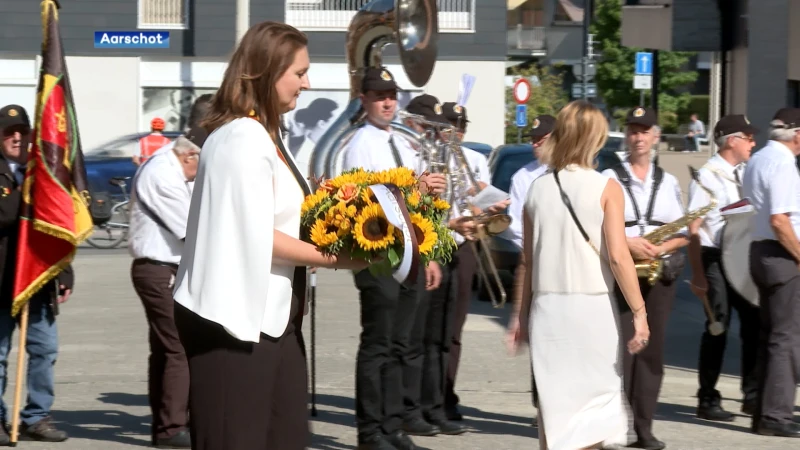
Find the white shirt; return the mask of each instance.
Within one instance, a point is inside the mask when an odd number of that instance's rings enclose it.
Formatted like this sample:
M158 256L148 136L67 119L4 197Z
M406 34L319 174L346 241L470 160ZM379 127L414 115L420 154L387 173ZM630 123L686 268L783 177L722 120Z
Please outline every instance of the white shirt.
M178 264L181 258L192 194L192 188L186 178L178 158L171 148L166 151L160 150L150 157L137 171L131 195L131 210L129 234L129 253L134 259L145 258L168 263ZM150 213L156 215L168 229L163 227L146 212L141 203L146 205Z
M534 160L524 166L514 173L511 178L510 197L509 214L511 217L512 221L508 229L499 236L509 240L522 250L523 246L523 208L527 194L533 182L541 176L546 173L549 167L538 160Z
M7 162L11 171L14 175L16 181L18 185L22 184L24 180L24 170L20 170L20 164L16 162L6 159Z
M482 182L491 185L491 176L487 158L482 154L466 147L461 147L463 153L470 169L478 182ZM459 246L466 241L464 237L452 229L451 234ZM461 213L456 205L451 205L450 215L450 219L461 217ZM455 161L452 162L453 167L455 170Z
M273 229L299 239L301 212L304 193L290 169L278 155L278 150L264 127L251 118L239 118L222 126L210 134L203 147L190 210L183 258L177 274L174 295L175 301L206 319L222 325L231 335L242 341L259 342L261 333L280 338L288 325L292 299L292 284L295 266L273 263ZM294 164L293 157L289 154L289 163Z
M778 141L769 141L765 147L752 155L745 171L743 179L743 192L745 197L749 197L756 213L750 217L750 229L753 240L778 240L769 221L772 215L788 213L796 236L800 238L800 175L797 170L795 155L788 147Z
M733 166L717 153L702 167L698 171L698 176L702 184L714 193L717 200L717 206L704 217L702 225L699 230L701 246L719 248L725 220L720 213L721 208L741 200L740 183L736 181L742 179L743 165ZM706 206L711 202L708 193L699 186L693 179L689 185L689 193L688 210L692 211Z
M682 217L685 213L682 201L680 187L676 177L664 171L662 182L656 195L651 221L666 223L672 222ZM650 164L647 174L644 180L639 179L632 171L630 163L626 161L621 164L629 173L632 192L640 213L641 219L645 219L653 186L654 164ZM625 197L625 209L624 214L626 222L633 222L637 220L633 205L628 191L620 181ZM639 225L635 224L626 228L626 236L631 237L639 237L652 231L660 226L654 225L645 225L643 234ZM601 173L619 182L619 180L615 172L609 168ZM688 231L685 226L678 233L688 237Z
M356 133L348 143L344 151L343 171L360 167L367 171L382 171L398 167L388 140L392 138L397 149L402 165L416 171L420 170L420 163L416 152L407 140L400 135L387 130L379 129L367 121Z

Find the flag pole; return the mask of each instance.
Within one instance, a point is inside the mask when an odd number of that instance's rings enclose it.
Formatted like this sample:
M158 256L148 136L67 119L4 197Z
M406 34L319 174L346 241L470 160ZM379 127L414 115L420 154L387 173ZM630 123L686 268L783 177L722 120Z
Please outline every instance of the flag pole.
M19 418L21 403L21 396L24 377L26 347L28 320L29 302L26 302L20 314L19 348L17 358L16 379L14 395L14 401L12 409L12 423L10 441L10 446L15 447L18 441L19 431Z

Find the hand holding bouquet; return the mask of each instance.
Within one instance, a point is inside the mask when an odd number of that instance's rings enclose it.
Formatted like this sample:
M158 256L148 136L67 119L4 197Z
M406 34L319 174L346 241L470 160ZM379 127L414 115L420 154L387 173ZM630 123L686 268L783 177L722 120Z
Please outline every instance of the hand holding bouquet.
M363 259L372 263L369 268L374 275L389 275L412 260L426 266L432 260L444 263L449 262L456 245L444 221L450 208L448 203L434 195L423 194L420 190L418 180L412 170L402 167L380 172L370 172L359 169L348 170L336 178L321 181L318 190L306 198L301 209L302 217L303 239L314 244L323 254L332 255L348 254L355 259ZM408 254L411 232L416 243L416 254ZM407 274L399 276L404 280Z

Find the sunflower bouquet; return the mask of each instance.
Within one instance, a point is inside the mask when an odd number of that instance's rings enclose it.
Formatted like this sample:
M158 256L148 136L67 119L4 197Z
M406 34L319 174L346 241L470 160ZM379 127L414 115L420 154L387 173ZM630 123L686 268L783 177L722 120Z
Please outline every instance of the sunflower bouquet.
M379 172L370 172L359 168L347 171L334 178L321 181L316 192L306 197L301 209L301 222L303 230L303 239L315 245L323 254L337 255L346 250L353 257L371 262L370 271L376 275L389 275L400 263L405 252L403 232L388 220L381 204L370 186L379 185L396 185L402 195L418 245L420 263L426 266L432 259L444 263L450 261L456 244L444 221L450 208L449 203L435 195L422 194L418 181L412 169L401 167Z

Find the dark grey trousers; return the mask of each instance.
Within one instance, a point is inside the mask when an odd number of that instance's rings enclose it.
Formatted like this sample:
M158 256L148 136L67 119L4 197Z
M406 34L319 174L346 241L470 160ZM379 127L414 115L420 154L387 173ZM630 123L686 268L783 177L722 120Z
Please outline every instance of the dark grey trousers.
M759 341L760 379L759 388L761 399L759 410L754 417L754 421L760 420L781 423L791 423L793 419L794 400L796 393L796 385L800 380L800 270L798 264L778 241L765 240L753 242L750 249L750 266L751 274L759 290L761 311L761 329Z

